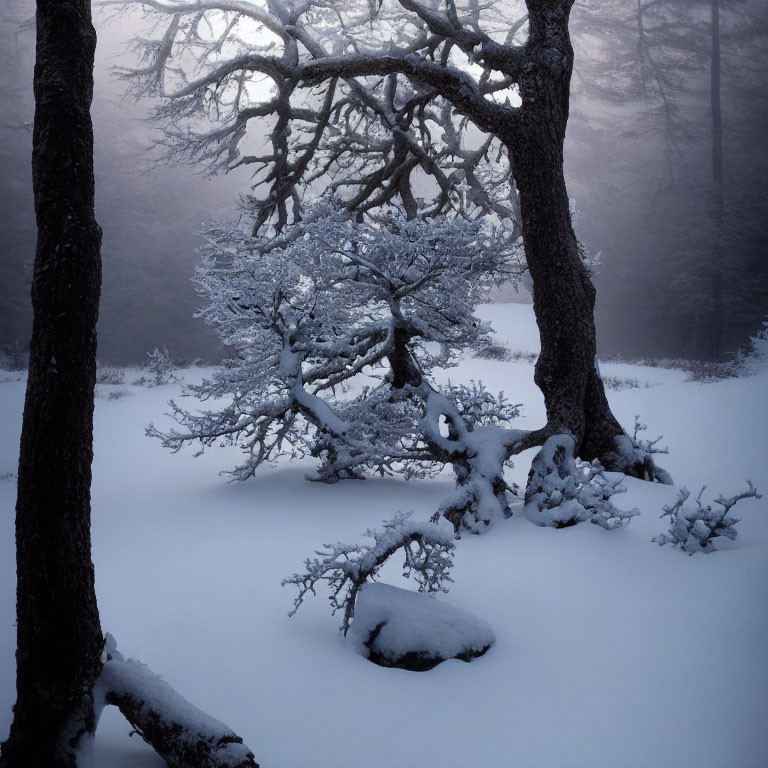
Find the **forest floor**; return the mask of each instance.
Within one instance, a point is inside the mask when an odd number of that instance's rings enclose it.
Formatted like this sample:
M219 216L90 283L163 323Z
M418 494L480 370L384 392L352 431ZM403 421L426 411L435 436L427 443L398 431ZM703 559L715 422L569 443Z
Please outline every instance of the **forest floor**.
M360 542L362 532L403 510L428 519L454 485L450 475L409 483L389 478L324 485L305 481L311 462L284 462L245 483L228 484L217 472L235 466L237 448L212 448L196 460L189 449L173 456L143 434L148 421L168 426L166 401L179 395L179 384L148 388L128 385L98 385L93 492L93 554L102 626L116 637L121 652L144 661L190 700L241 734L263 768L761 768L768 760L768 499L743 501L735 510L740 535L711 554L690 556L650 541L668 528L660 511L677 496L677 488L630 480L617 506L641 510L626 529L611 531L587 524L561 530L537 528L518 511L483 535L458 540L450 593L439 597L490 622L498 639L488 654L470 663L453 660L424 673L381 668L358 656L339 631L324 593L307 600L295 617L288 618L295 591L279 584L324 542ZM659 462L695 494L706 483L705 499L737 493L752 479L759 491L768 492L768 372L710 383L687 382L684 371L604 363L602 374L616 380L608 393L614 412L630 430L636 413L648 425L647 438L662 434L671 452ZM13 505L24 383L21 376L0 372L0 740L7 734L14 697L14 602ZM469 357L445 375L455 382L477 379L525 406L518 426L534 428L544 423L543 403L529 361L501 362ZM163 765L113 708L106 709L96 739L96 768L149 768ZM482 308L514 351L535 352L538 338L529 305L499 304ZM532 452L519 456L509 478L524 486ZM413 589L394 563L381 580ZM204 372L195 368L183 372L188 381ZM117 390L129 396L109 400Z

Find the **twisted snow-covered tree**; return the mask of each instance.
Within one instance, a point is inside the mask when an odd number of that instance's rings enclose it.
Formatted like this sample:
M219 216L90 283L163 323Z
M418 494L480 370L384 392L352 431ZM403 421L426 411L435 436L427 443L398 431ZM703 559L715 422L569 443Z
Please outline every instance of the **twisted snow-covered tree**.
M142 66L126 73L137 93L161 96L157 115L164 128L164 142L170 156L205 163L213 170L249 165L260 199L251 198L254 235L271 226L279 231L301 218L303 197L329 187L342 195L347 208L363 214L389 204L412 218L443 214L469 218L492 216L500 221L511 243L521 233L542 343L534 378L544 394L548 422L527 440L531 446L554 439L561 450L543 451L534 473L540 478L573 464L567 460L557 467L544 458L567 453L637 477L660 479L649 455L637 450L609 407L597 367L593 312L595 292L574 234L563 173L563 153L573 56L567 25L573 0L526 0L524 5L472 0L380 0L107 0L107 5L138 6L156 22L155 35L140 41ZM271 149L260 152L254 133L267 124Z
M361 476L367 471L420 477L452 464L458 488L437 511L459 528L480 532L500 513L508 514L510 489L504 479L504 467L514 454L537 443L537 433L509 427L519 410L501 394L494 396L480 384L436 388L428 379L435 366L450 366L463 348L478 341L489 329L472 314L488 283L504 278L515 267L514 254L504 251L505 238L477 222L408 220L395 214L375 226L358 222L344 209L325 202L310 209L302 222L291 226L278 238L256 238L230 225L210 228L196 282L209 303L200 313L236 354L231 361L190 391L201 399L232 397L226 408L197 413L172 404L174 416L184 429L162 433L151 425L147 432L175 451L190 442L205 447L223 441L243 446L247 459L231 473L237 480L249 478L260 465L283 455L320 457L319 479L328 481ZM623 519L608 501L614 489L602 483L602 468L596 463L592 471L571 479L569 497L580 502L578 518L613 527ZM534 499L538 507L553 506L545 497L554 489L553 474L544 470L547 479ZM549 463L559 468L572 466L554 457ZM546 519L547 524L569 524L559 517Z
M484 528L499 510L509 510L503 468L524 432L501 427L516 417L519 407L486 391L481 385L448 387L441 392L427 380L434 366L449 366L461 351L490 330L472 312L490 281L503 279L515 268L514 255L501 248L497 234L476 223L457 221L427 222L395 215L374 226L356 222L345 209L326 203L315 206L301 223L291 226L277 239L256 238L232 226L210 228L196 280L208 304L200 313L234 351L236 357L191 391L201 399L233 397L225 409L195 414L172 404L174 415L185 430L162 434L151 425L148 431L176 451L190 441L203 447L225 440L243 446L247 459L231 473L238 479L249 478L260 465L283 455L320 457L319 479L328 481L362 476L365 471L423 476L451 463L456 471L460 492L442 511L457 527Z

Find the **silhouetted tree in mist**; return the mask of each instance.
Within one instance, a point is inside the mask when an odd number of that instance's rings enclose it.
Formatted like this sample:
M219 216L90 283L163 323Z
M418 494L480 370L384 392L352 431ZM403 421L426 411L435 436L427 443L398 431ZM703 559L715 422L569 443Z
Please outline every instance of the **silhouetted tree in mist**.
M768 306L768 225L762 212L768 202L763 178L768 171L768 154L762 137L768 123L768 55L768 8L754 0L641 0L635 5L607 2L583 4L577 17L576 35L591 43L581 47L575 127L578 151L570 151L576 173L588 177L599 153L591 145L605 144L603 151L612 154L612 180L625 194L624 232L612 221L591 220L586 227L596 247L607 250L601 277L604 327L610 327L607 350L632 355L721 359L744 343L757 328ZM627 137L618 152L607 149L606 135ZM617 119L631 128L619 129Z

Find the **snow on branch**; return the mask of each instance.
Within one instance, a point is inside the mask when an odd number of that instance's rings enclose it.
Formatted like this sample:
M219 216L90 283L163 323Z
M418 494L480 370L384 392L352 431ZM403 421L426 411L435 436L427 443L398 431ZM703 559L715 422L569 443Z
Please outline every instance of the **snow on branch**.
M668 448L661 448L657 447L663 436L650 440L640 438L639 433L647 429L646 425L640 422L639 415L636 415L633 436L626 433L618 435L614 438L614 450L604 457L608 462L608 466L614 466L628 472L631 467L634 476L672 486L673 481L669 472L656 464L653 455L658 454L668 454Z
M452 580L449 574L452 563L452 554L455 546L452 532L436 524L410 520L412 513L400 513L384 523L382 529L367 530L364 535L374 540L371 545L328 544L315 552L319 557L305 560L306 571L283 580L282 585L293 584L299 589L290 616L296 613L308 593L315 595L318 582L327 582L331 593L329 598L333 611L343 610L344 616L340 629L346 634L354 616L355 599L363 583L374 580L381 567L400 549L404 553L403 576L413 576L419 584L419 591L434 592L447 591L446 584Z
M147 358L142 367L149 375L149 379L144 375L131 382L135 385L153 387L160 386L179 381L173 372L180 368L172 359L170 354L165 346L161 350L157 347L151 352L147 353Z
M240 737L227 726L203 712L186 700L165 681L143 664L133 659L125 659L118 650L114 637L107 633L103 667L94 689L94 697L98 714L107 705L115 705L132 725L134 730L171 766L178 768L258 768L253 755Z
M249 164L253 172L253 189L267 194L246 198L253 212L253 234L271 226L278 232L304 216L304 191L318 180L342 196L347 209L370 213L392 206L411 217L446 215L469 218L490 215L507 222L510 247L519 240L521 216L506 148L495 129L516 123L518 111L509 98L527 56L521 44L527 15L516 19L504 3L450 3L444 14L436 5L403 0L310 0L286 3L264 0L102 0L101 5L134 9L153 22L149 36L135 41L137 65L120 71L136 96L160 96L154 115L165 133L160 143L169 158L203 164L214 173ZM252 155L251 123L267 127L270 149ZM426 173L431 183L425 185L417 177ZM487 134L477 142L477 126Z
M664 439L661 435L652 440L643 439L639 437L639 433L647 429L647 425L641 422L638 414L636 414L632 442L636 449L649 455L654 454L669 454L669 447L660 448L656 446Z
M713 509L711 505L705 505L700 501L707 486L702 488L695 500L695 507L686 503L691 495L687 488L681 488L674 503L663 507L662 518L668 516L670 520L668 531L653 538L660 547L668 543L689 555L699 552L710 553L716 549L714 538L725 537L733 540L737 537L736 524L741 520L730 516L730 511L738 502L748 498L762 498L750 480L747 480L748 489L728 498L719 495L713 502L722 509Z
M487 390L481 382L471 380L469 385L457 385L449 384L441 388L441 392L456 404L456 408L462 419L470 429L482 426L499 426L503 424L511 424L513 420L519 417L522 403L512 404L504 393L500 391L495 395Z
M517 487L510 488L504 478L504 467L509 464L519 439L527 432L503 427L519 414L519 406L509 404L503 394L494 396L481 385L473 382L471 387L448 387L444 394L422 383L420 394L425 404L425 413L420 422L425 441L438 455L442 454L452 464L457 480L457 488L441 505L432 519L436 521L441 515L452 523L457 534L462 528L474 533L483 533L500 514L509 516L508 492L516 495ZM443 435L443 425L448 433Z

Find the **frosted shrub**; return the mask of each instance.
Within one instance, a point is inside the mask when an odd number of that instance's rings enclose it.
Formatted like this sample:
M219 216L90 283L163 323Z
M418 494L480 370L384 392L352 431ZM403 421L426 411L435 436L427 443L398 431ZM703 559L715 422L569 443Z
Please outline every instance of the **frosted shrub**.
M130 392L126 390L115 390L109 392L106 397L110 401L115 401L123 399L132 396Z
M178 381L174 373L179 368L173 361L166 347L161 350L156 347L153 351L147 354L147 361L142 365L143 369L148 375L143 375L133 382L135 385L152 387L164 385Z
M117 386L125 384L125 370L114 366L102 365L97 362L96 385L104 385Z
M452 580L449 574L455 545L452 532L434 523L411 521L411 512L399 514L383 524L382 530L367 530L364 535L374 540L370 545L328 544L315 552L319 557L305 559L305 572L283 580L282 585L292 584L298 587L299 592L290 615L294 615L308 593L316 594L317 582L326 581L331 593L329 598L333 614L342 609L344 616L341 629L346 635L354 615L355 599L361 587L368 581L374 581L380 568L400 549L404 553L403 576L413 576L419 584L419 591L434 592L447 592L446 584Z
M643 387L647 388L651 385L647 382L641 385L640 380L635 377L623 377L602 375L602 379L604 387L609 390L618 391L629 389L635 389Z
M623 476L619 475L616 479L610 479L598 461L589 462L583 461L573 455L573 439L567 436L560 435L549 438L533 461L531 481L526 494L526 516L540 526L563 528L582 522L590 522L609 530L625 527L633 517L639 514L638 510L621 510L614 506L610 497L625 491L622 482Z
M482 359L498 361L508 361L510 358L510 350L508 345L490 341L476 345L472 350L475 357Z
M481 426L497 426L503 424L509 424L520 415L521 403L515 404L510 403L504 393L500 392L495 395L485 389L481 382L471 380L469 385L455 385L449 384L441 389L442 394L454 401L458 412L467 426L472 429Z
M668 454L669 450L667 447L661 448L657 445L663 440L663 436L659 436L652 440L644 439L639 436L640 432L647 430L647 425L641 422L638 414L636 414L632 442L635 449L642 454L648 455L659 454Z
M695 506L686 504L691 494L686 488L682 488L673 504L664 506L661 518L669 516L670 520L668 531L652 539L661 546L669 543L691 556L697 552L709 553L716 549L714 541L717 537L725 537L732 540L737 536L736 525L740 520L729 515L731 509L740 501L747 498L762 498L750 481L748 481L748 489L728 498L719 495L713 503L719 505L720 509L714 509L709 505L702 504L701 499L706 486L702 487L695 501Z

